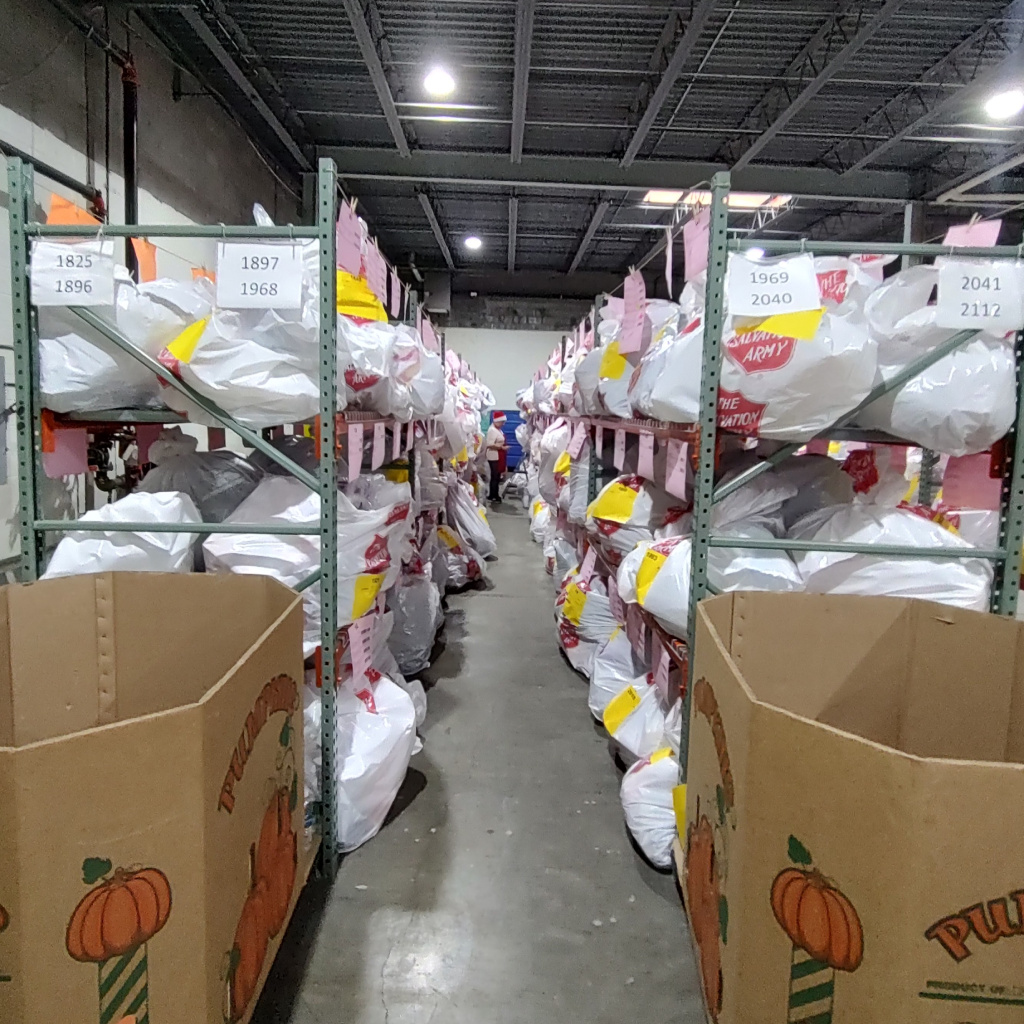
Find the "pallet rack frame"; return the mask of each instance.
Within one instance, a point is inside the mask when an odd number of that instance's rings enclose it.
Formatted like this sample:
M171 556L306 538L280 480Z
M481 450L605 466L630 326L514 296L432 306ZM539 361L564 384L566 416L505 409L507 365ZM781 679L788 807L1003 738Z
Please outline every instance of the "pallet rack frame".
M250 428L241 423L127 340L119 331L86 307L66 307L116 348L138 360L166 384L181 393L219 422L319 494L321 519L316 526L265 524L203 524L202 532L318 536L320 543L320 567L297 585L297 591L319 583L321 611L321 651L334 651L337 640L337 533L338 451L340 434L346 422L378 422L379 416L337 412L336 265L337 170L333 160L321 158L318 165L316 220L313 226L103 225L102 234L108 238L163 237L297 241L317 241L319 262L319 302L318 357L320 445L316 473L308 472ZM12 311L16 393L20 555L20 580L37 580L45 555L43 539L47 533L78 532L189 532L173 524L87 522L43 519L39 517L38 496L42 446L37 351L37 318L29 297L30 240L37 238L92 239L99 233L95 227L78 225L47 225L32 221L34 191L32 167L14 156L7 161L11 250ZM325 673L322 684L321 868L326 877L334 879L338 866L336 778L336 699L334 674ZM112 410L80 416L86 422L181 422L179 413L147 410ZM409 447L411 487L414 473L414 449Z

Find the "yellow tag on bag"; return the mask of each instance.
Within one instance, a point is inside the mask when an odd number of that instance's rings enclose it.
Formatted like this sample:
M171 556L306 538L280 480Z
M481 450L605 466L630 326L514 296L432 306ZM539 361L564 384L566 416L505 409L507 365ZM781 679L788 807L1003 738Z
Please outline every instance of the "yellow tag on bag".
M571 459L567 451L561 453L554 466L553 472L557 475L568 475L571 467Z
M682 839L686 834L686 797L687 785L683 783L674 787L672 793L677 832L678 836Z
M368 612L376 599L386 574L361 574L355 579L353 596L352 613L353 618L360 618Z
M586 601L586 594L574 583L570 583L567 587L562 612L563 617L574 625L578 626Z
M603 714L603 723L609 734L614 735L633 711L641 704L641 698L634 686L630 685L608 703Z
M649 760L652 765L668 757L672 754L672 747L665 747L656 751L650 755Z
M740 335L754 331L763 331L777 336L792 338L799 340L812 340L818 331L825 312L824 307L816 310L777 314L749 327L745 326L737 329L736 334Z
M637 572L636 581L636 587L638 602L643 607L647 595L652 585L668 556L664 553L650 547L645 553Z
M614 341L607 346L602 357L599 369L599 376L603 378L618 380L622 378L628 365L625 356L620 354L618 341Z
M615 481L588 506L587 514L592 517L606 520L611 522L626 523L630 520L635 503L638 497L638 492L622 483Z
M445 526L438 526L437 531L439 537L446 546L451 550L455 550L460 546L458 538Z
M201 337L204 332L209 321L209 316L185 327L166 347L169 353L180 363L188 364L194 354L196 348Z

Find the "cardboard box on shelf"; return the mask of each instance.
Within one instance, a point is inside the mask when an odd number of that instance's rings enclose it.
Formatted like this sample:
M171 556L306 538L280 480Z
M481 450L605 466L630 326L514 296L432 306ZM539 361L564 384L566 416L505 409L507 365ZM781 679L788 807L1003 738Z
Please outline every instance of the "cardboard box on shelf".
M301 684L302 674L302 598L267 577L111 573L60 579L0 589L0 1021L39 1024L67 1021L116 1024L126 1018L158 1024L214 1024L248 1020L312 860L314 845L303 829Z
M702 601L699 612L686 798L685 897L710 1017L721 1024L825 1022L924 1024L1018 1022L1024 1008L1024 623L920 601L846 596L734 593Z

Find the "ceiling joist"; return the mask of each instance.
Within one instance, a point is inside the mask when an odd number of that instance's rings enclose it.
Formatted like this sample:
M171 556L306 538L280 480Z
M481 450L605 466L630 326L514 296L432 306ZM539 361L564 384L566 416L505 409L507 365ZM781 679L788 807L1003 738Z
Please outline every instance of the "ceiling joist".
M455 270L455 265L451 251L437 215L430 198L424 190L417 193L417 197L444 258L450 270Z
M513 92L511 140L510 150L512 163L519 163L522 158L525 127L535 4L535 0L518 0L516 8L515 33L515 56Z

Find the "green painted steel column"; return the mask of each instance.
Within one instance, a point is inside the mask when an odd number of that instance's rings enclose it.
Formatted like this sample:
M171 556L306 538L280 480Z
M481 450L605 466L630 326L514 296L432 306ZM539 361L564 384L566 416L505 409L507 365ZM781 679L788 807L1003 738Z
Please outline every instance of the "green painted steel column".
M35 442L39 411L37 407L28 269L29 253L25 226L32 208L34 192L32 167L13 157L7 160L11 259L11 296L15 377L19 502L20 580L25 582L37 579L42 559L42 539L33 526L38 513L36 468L39 448Z
M730 174L719 171L712 179L712 198L705 306L703 358L700 397L699 469L694 484L691 576L687 634L689 663L689 681L683 698L682 719L679 754L681 781L686 781L690 713L693 685L697 602L707 595L707 568L713 501L718 396L721 367L722 336L724 324L728 213L727 199L730 188Z
M1006 549L1006 559L996 567L991 606L993 611L1008 616L1015 616L1017 607L1022 558L1021 549L1024 542L1024 367L1024 332L1018 332L1015 341L1017 399L1017 413L1013 429L1007 436L1007 457L1000 508L999 547Z
M337 367L336 329L336 242L335 235L337 176L334 161L322 157L319 161L317 218L320 274L320 365L320 456L318 470L318 488L320 500L320 577L322 712L321 796L323 832L322 865L325 876L332 880L337 873L338 859L336 704L334 657L338 629L337 546L338 473L336 455Z

